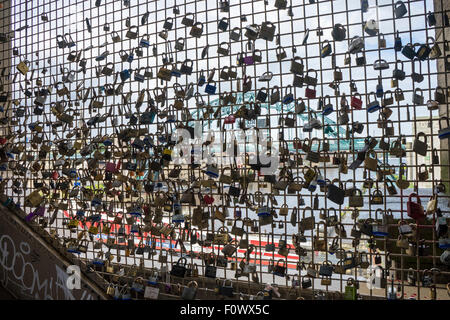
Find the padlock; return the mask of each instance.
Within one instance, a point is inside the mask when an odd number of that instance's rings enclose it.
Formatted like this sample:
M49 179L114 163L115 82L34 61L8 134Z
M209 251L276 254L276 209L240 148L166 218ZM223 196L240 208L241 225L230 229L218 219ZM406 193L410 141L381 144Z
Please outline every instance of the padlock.
M191 59L187 59L185 60L184 60L180 68L180 73L182 74L191 75L193 70L193 61Z
M421 88L417 88L414 90L413 99L413 103L417 105L422 105L424 104L424 100L423 91ZM420 90L420 94L418 93Z
M435 59L439 58L442 54L442 52L438 43L436 43L435 39L432 37L428 37L427 39L427 43L431 39L432 47L430 43L431 49L430 53L429 55L430 59Z
M328 56L332 53L332 50L331 45L328 40L326 40L322 43L321 52L321 57L324 58Z
M165 21L164 20L163 28L167 30L171 30L173 27L173 17L167 17Z
M395 18L399 19L400 18L404 17L408 12L408 11L403 1L398 1L395 3L394 10Z
M364 52L360 58L358 55L358 53L356 53L357 57L356 55L356 65L358 66L362 66L366 65L367 61L366 63L366 58L364 54Z
M299 56L295 56L291 61L290 72L291 72L298 75L302 75L304 70L304 68L303 59L300 57ZM299 60L299 62L296 61Z
M273 23L269 21L266 21L262 23L259 34L259 38L263 39L267 41L273 41L275 33L276 27Z
M362 108L363 100L362 102L361 95L358 93L356 93L352 96L351 101L351 107L357 110L361 110Z
M184 300L194 300L196 296L197 292L198 285L196 281L190 281L186 287L183 290L181 297Z
M199 22L196 22L191 28L190 35L197 38L200 38L203 33L203 23Z
M348 51L351 54L355 54L361 52L364 48L364 41L361 37L357 36L356 36L351 39L351 40Z
M427 142L427 137L425 133L424 132L420 132L416 135L415 140L413 146L413 151L423 156L426 156L428 147ZM424 139L424 141L421 141L420 139L421 135Z
M228 18L224 17L219 21L218 25L218 29L222 31L226 31L227 30L229 25Z
M286 52L284 48L280 46L279 45L276 49L276 53L277 61L281 61L287 57L287 56Z
M286 276L286 272L287 266L286 260L282 259L279 259L273 268L273 272L272 273L277 276L284 277Z
M427 17L428 25L431 26L435 26L436 24L436 18L434 13L430 11L429 10Z
M402 54L406 57L412 60L416 57L416 53L414 49L414 46L410 43L409 43L405 45L402 50Z
M335 24L332 30L331 34L334 40L337 41L341 41L345 40L346 36L346 31L345 27L341 24Z
M421 220L425 218L425 215L423 206L421 205L421 201L419 196L415 193L411 193L408 198L407 207L407 212L408 216L416 220ZM411 198L415 196L417 200L417 202L413 202Z
M439 120L439 128L438 135L439 139L448 139L450 136L450 125L448 117L444 116L441 116ZM442 126L442 121L445 121L445 124L443 125Z
M238 27L236 27L232 29L230 35L230 39L237 42L238 41L240 40L241 34L241 29Z
M405 79L406 75L404 71L404 66L402 61L398 60L397 60L395 65L395 69L393 71L392 76L394 79L398 79L398 80L402 81ZM402 67L401 68L400 70L398 67L398 63L400 63Z
M386 48L386 40L384 34L380 33L379 36L378 44L379 48Z
M222 286L219 289L219 294L220 294L227 297L233 297L234 293L233 292L233 288L231 279L224 279ZM227 284L228 282L228 286Z
M292 91L292 85L287 85L286 88L285 95L282 100L282 103L287 105L288 104L292 103L294 101L294 97ZM289 88L289 93L288 91Z
M181 22L183 25L188 26L193 26L194 24L194 14L192 13L186 13Z
M356 300L357 298L357 288L355 282L356 281L352 278L348 278L346 283L344 296L345 300Z
M221 42L218 47L217 52L220 55L224 56L229 55L230 51L230 44L226 42ZM226 47L224 46L225 44L226 46Z
M216 91L216 82L213 80L209 81L206 85L205 89L205 93L214 95Z
M28 73L30 65L29 61L25 60L23 61L21 61L17 66L17 70L18 70L24 75L26 75Z
M431 48L429 46L427 42L426 44L424 44L420 45L419 49L417 50L416 55L419 60L424 61L428 58L431 52ZM428 42L428 39L427 40Z
M333 106L331 102L331 99L329 95L326 95L323 100L324 100L323 105L324 103L322 114L325 116L329 115L334 111Z

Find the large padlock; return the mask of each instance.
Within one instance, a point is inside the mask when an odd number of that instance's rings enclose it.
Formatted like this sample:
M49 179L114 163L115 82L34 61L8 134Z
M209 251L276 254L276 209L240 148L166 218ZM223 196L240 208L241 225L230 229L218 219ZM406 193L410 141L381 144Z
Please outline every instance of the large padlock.
M163 25L163 28L167 30L171 30L173 27L173 17L167 17Z
M273 274L277 276L284 277L286 276L287 263L286 262L284 259L279 259L273 268Z
M414 45L413 45L410 43L409 43L405 45L402 50L402 54L406 57L412 60L416 57L416 53L414 49Z
M425 214L423 206L421 205L421 201L419 196L415 193L411 193L408 198L407 207L407 212L408 216L416 220L422 220L425 218ZM417 202L413 202L411 198L415 196L417 200Z
M186 13L181 22L183 25L188 26L193 26L194 22L194 14L192 13Z
M238 27L236 27L232 29L230 35L230 39L237 42L238 41L240 40L241 34L241 29Z
M394 12L395 16L397 19L401 18L406 15L408 11L403 1L397 1L395 4L394 8Z
M191 28L190 35L197 38L200 38L203 33L203 23L199 22L196 22Z
M423 156L426 156L428 147L427 142L427 137L425 133L423 132L419 132L416 136L413 147L413 151ZM421 142L420 137L423 137L424 141L422 141Z
M228 19L227 17L223 17L219 22L218 25L218 29L222 31L226 31L228 28L229 24Z
M345 40L346 36L346 31L345 27L341 24L335 24L331 33L332 36L335 41L341 41Z
M128 30L126 34L126 37L130 39L136 39L138 35L138 27L136 26L131 26Z
M183 300L194 300L196 296L197 292L198 285L196 281L190 281L187 286L183 289L183 292L181 296Z
M279 9L286 9L287 7L287 0L275 0L275 2L274 6Z
M347 300L356 300L357 298L357 287L354 279L352 278L348 278L347 281L347 283L345 287L344 299Z
M230 43L225 42L221 42L218 47L217 52L220 55L224 56L229 55L230 51Z
M273 41L275 33L276 27L273 23L269 21L266 21L262 23L259 34L259 37L265 40L269 41Z
M182 74L191 75L193 70L193 61L191 59L187 59L185 60L184 60L180 68L180 71Z
M364 41L361 37L357 36L353 37L349 46L348 52L351 54L355 54L360 52L363 50L364 46Z
M345 194L345 190L344 190L340 187L336 186L334 183L334 182L336 179L332 181L332 183L327 186L327 198L337 204L342 205L344 202Z
M24 75L26 75L28 73L30 64L29 61L25 60L23 61L21 61L17 66L17 70L18 70Z

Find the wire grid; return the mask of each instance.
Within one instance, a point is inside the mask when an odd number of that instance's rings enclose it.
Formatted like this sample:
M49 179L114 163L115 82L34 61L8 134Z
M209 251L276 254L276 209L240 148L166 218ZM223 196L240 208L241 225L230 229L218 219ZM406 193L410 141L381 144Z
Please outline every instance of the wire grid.
M207 105L218 106L218 97L232 90L242 102L254 99L260 88L268 85L257 80L267 70L274 74L269 86L279 85L283 96L288 85L292 85L291 58L298 55L304 60L305 70L317 70L317 97L329 96L335 111L324 117L318 108L320 99L305 99L304 88L291 88L295 98L304 97L308 110L298 117L294 127L288 129L279 122L293 111L293 104L263 105L261 119L270 118L266 132L278 145L281 131L291 151L291 158L300 153L306 166L305 154L293 147L294 138L328 138L334 152L347 156L349 165L367 136L381 139L385 132L377 127L378 112L368 114L366 106L380 81L385 89L394 91L396 87L391 85L391 73L398 59L402 61L407 76L413 71L412 62L393 50L395 36L398 30L403 43L423 43L439 31L445 34L448 29L427 26L427 13L434 10L432 1L405 1L409 13L402 19L393 19L394 1L370 1L369 11L363 14L359 1L295 1L290 3L293 16L274 7L274 1L230 1L228 13L220 10L220 1L158 1L142 3L131 1L127 7L123 1L102 1L98 9L92 1L12 1L10 9L11 24L4 27L12 32L27 25L25 29L15 32L11 47L2 53L12 57L13 67L25 59L30 61L30 71L25 78L14 67L4 73L3 82L11 86L11 101L18 99L19 103L4 109L11 114L9 132L23 133L13 141L24 145L27 155L37 157L41 144L33 142L35 135L29 124L43 123L44 143L50 142L52 151L38 161L52 172L58 155L53 151L60 140L89 144L98 137L115 134L117 128L129 127L130 114L140 114L150 105L145 97L143 106L137 109L135 102L143 89L166 88L165 106L157 105L160 112L175 102L173 83L179 83L185 88L190 83L196 84L201 74L207 76L214 67L217 90L215 95L208 95L200 85L197 90ZM367 179L361 167L343 174L330 161L316 165L325 179L337 179L364 191L365 206L356 210L345 205L338 206L327 199L325 192L310 192L304 189L296 195L269 189L263 181L253 184L251 190L276 195L276 212L285 203L289 209L288 217L278 216L272 224L254 229L245 227L252 243L257 245L256 254L252 252L250 263L255 263L260 281L290 287L298 274L298 261L319 266L325 261L335 261L335 255L314 251L310 245L304 258L294 254L291 237L299 228L290 225L289 218L294 207L299 209L299 220L312 207L317 228L321 209L335 208L339 221L345 226L348 236L337 237L339 246L355 253L362 251L367 252L370 262L374 262L375 252L368 247L368 238L363 238L353 246L350 231L359 218L376 218L376 209L391 210L395 218L406 219L406 202L412 188L390 195L385 183L377 182L372 189L362 189L362 183ZM189 236L184 242L189 263L198 264L200 275L204 273L205 261L197 258L195 252L208 254L212 251L219 255L223 246L193 246L189 244L190 229L182 225L177 226L173 237L133 233L127 225L125 236L118 236L119 226L112 223L117 213L125 213L141 196L146 204L152 204L153 194L146 193L137 182L134 187L122 186L114 189L122 191L125 197L102 197L103 206L96 209L85 199L67 201L61 192L54 192L55 202L68 204L67 210L47 210L41 223L63 238L77 238L81 231L89 229L91 223L81 223L75 231L68 228L69 221L74 218L81 202L86 202L85 218L102 212L102 227L111 222L111 233L100 238L113 237L117 246L94 248L100 241L98 235L89 234L89 248L79 256L90 261L106 251L114 256L110 263L160 268L159 255L169 250L167 267L173 265L180 257L181 237ZM448 164L432 164L429 156L434 149L441 155L449 149L442 149L437 137L439 122L438 111L428 110L426 105L414 105L411 100L416 88L422 88L425 100L433 99L439 76L446 73L437 70L436 62L445 60L444 42L439 44L443 53L439 59L419 62L425 80L418 84L408 77L398 83L406 98L389 106L395 133L390 139L391 143L400 137L407 156L397 159L380 149L375 149L378 159L392 167L398 176L401 162L407 162L408 179L417 191L427 199L440 182L449 183L440 175L443 168L448 169ZM245 25L270 21L276 25L276 37L288 56L281 62L276 59L277 41L257 40L253 47L261 50L262 62L245 67L245 74L252 79L252 90L244 95L237 93L237 79L217 81L223 66L235 66L238 52L249 53L249 45L243 35ZM351 100L351 80L365 103L362 110L351 110L349 123L357 121L364 125L363 133L346 136L351 127L337 125L337 112L343 95ZM188 124L203 128L202 135L207 136L207 130L238 129L238 123L224 127L224 118L240 107L224 108L214 120L202 120L200 115L205 113L192 98L184 103L193 118ZM77 71L73 83L60 83L47 98L42 116L34 114L33 97L24 97L24 89L36 90L38 76L42 81L42 86L49 86L61 81L63 68ZM275 252L261 252L272 235L276 242L285 237L291 248L288 258L288 277L279 277L268 271L268 266L282 257ZM20 177L9 167L2 176L9 179L5 192L21 205L38 181L45 180L27 164L29 169L22 184L25 188L19 195L11 184ZM171 55L178 68L185 59L193 60L193 73L189 76L173 77L169 83L160 82L156 76L163 63L164 54ZM407 254L403 249L400 254L390 254L400 258L400 264L391 268L400 284L402 294L414 287L418 300L428 296L429 288L408 284L408 268L403 267ZM331 286L320 285L320 277L312 282L312 290L345 291L348 276L361 279L363 268L356 267L347 275L333 274ZM448 277L448 271L439 262L436 245L438 240L432 231L432 237L426 239L431 251L426 257L417 257L414 273L420 278L424 272L419 263L427 259L433 267L441 268L441 275ZM355 55L351 55L351 65L344 65L345 53L352 37L358 35L364 39L366 64L359 67L355 65ZM133 69L132 77L123 83L123 95L105 96L103 107L94 109L92 101L105 94L105 84L120 84L119 71ZM421 121L427 124L428 157L420 157L411 149ZM74 115L73 125L60 125L50 109L64 99ZM135 56L132 64L120 60L119 51L130 52L145 34L149 34L150 48L143 48L143 57ZM242 213L242 218L258 219L255 212L246 206L232 201L228 206L228 216L224 225L231 229L237 207ZM364 22L369 18L378 19L379 27L387 42L386 48L378 48L378 36L371 37L363 30ZM161 131L171 133L175 126L158 115L152 125L138 125L156 138ZM190 37L190 28L180 23L184 15L191 12L204 26L201 38ZM227 268L218 268L217 277L235 279L232 261L238 265L245 255L245 249L239 249L229 262ZM134 173L124 169L127 160L123 158L122 173L130 178L141 175L151 180L148 164L137 161L139 169ZM313 117L320 119L332 133L328 134L323 130L303 131L304 124ZM347 38L341 42L331 41L331 31L336 22L343 24L347 30ZM109 113L106 120L91 127L84 140L79 129L95 116ZM225 188L201 190L215 197L214 205L226 206ZM337 91L329 87L334 71L333 58L344 74ZM81 51L87 62L85 69L67 59L71 49ZM70 34L76 46L70 49L58 49L57 35ZM368 200L376 185L386 197L382 206L371 205ZM135 73L149 65L154 75L141 83L134 81ZM203 166L193 169L182 168L182 176L206 178ZM106 60L114 65L114 73L110 76L96 76L96 67L104 68ZM137 40L127 38L126 18L139 29ZM168 17L173 17L173 26L166 41L159 36ZM320 51L325 40L330 40L334 57L321 58ZM209 227L198 235L204 238L208 232L217 231L222 224L218 219L210 219ZM230 55L220 57L215 50L223 41L230 42ZM374 71L373 64L376 59L385 59L391 68L387 71ZM427 164L430 173L427 181L419 181L417 177L423 163ZM235 26L243 30L239 41L231 41L229 36ZM230 21L227 31L219 31L216 24L224 17ZM447 197L441 192L439 196L441 210L447 215ZM389 287L378 291L367 290L368 296L387 296ZM77 167L78 177L83 176L89 164L81 160ZM71 190L75 182L98 187L98 181L71 180ZM241 151L254 152L251 142L247 141L240 145ZM185 39L184 50L175 50L176 40L181 37ZM56 91L65 85L70 92L66 97L59 97ZM144 256L135 253L132 249L147 244ZM383 249L397 238L386 237L376 240L384 242ZM108 57L99 63L94 60L106 50L110 51ZM317 232L315 227L312 232L305 232L308 245ZM238 77L242 89L244 68L238 65ZM113 44L111 31L117 32L122 40ZM307 45L301 45L306 29L310 31ZM164 211L164 221L170 223L173 213ZM132 222L143 230L146 224L142 219ZM292 171L301 177L303 166L296 166ZM169 107L168 111L182 119L182 113ZM206 45L210 47L206 58L200 57ZM85 18L90 18L92 33L87 30ZM142 15L147 12L149 20L141 26ZM84 86L79 92L85 101L76 96L77 85ZM17 110L24 107L25 116L17 116ZM131 145L125 145L121 150L135 151ZM216 207L203 205L212 214ZM165 178L173 167L164 168ZM381 250L384 265L387 250ZM104 31L104 23L109 23L110 31ZM248 121L247 127L255 126L255 121ZM164 146L164 141L154 140L157 145ZM17 165L24 160L15 155ZM48 15L48 22L42 20L42 14ZM188 215L192 215L194 207L189 206ZM12 52L15 47L20 51L18 56ZM156 243L156 252L148 248ZM181 11L174 15L174 5ZM63 177L60 166L56 171ZM132 96L125 102L127 92ZM71 159L81 158L77 153ZM314 206L315 197L320 206ZM26 207L27 213L35 209ZM58 177L53 183L64 180ZM307 270L300 270L303 277Z

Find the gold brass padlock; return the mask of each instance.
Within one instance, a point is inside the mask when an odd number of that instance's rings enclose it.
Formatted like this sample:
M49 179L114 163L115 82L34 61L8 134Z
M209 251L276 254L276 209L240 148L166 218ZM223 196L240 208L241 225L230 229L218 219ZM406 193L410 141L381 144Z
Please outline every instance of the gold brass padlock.
M28 73L29 69L29 63L26 59L25 61L22 61L18 64L17 69L24 75L26 75Z

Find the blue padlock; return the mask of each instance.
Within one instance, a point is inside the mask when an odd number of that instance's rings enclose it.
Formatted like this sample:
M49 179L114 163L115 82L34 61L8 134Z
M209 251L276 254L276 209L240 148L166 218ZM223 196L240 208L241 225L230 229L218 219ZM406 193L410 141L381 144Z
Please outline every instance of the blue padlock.
M331 105L326 105L323 110L322 113L325 116L330 115L333 111L333 106Z
M215 94L216 90L216 82L214 80L210 80L212 81L208 82L205 88L205 93L211 94ZM210 83L214 83L214 85L212 84Z
M134 49L133 49L130 54L129 54L127 58L127 62L131 63L134 59Z
M97 265L103 265L105 264L103 259L98 258L94 258L92 261L92 264Z
M286 88L285 95L282 100L283 104L289 104L293 102L294 100L294 98L292 92L292 85L288 85ZM289 93L288 91L289 88Z
M101 205L101 203L102 203L100 199L96 198L95 198L91 201L91 205L94 207Z
M324 100L328 98L328 103L325 103L325 101L321 101L323 109L322 113L325 117L326 116L332 113L334 109L333 110L333 105L332 105L330 96L328 94L324 99Z
M84 217L85 215L85 211L84 211L80 209L81 210L77 210L76 215L78 217Z
M121 81L123 82L127 80L131 77L131 71L130 69L126 69L120 72Z
M198 84L199 87L200 85L200 87L204 85L206 81L206 79L203 73L202 71L199 77L197 85Z
M375 97L375 100L370 102L369 103L367 106L367 112L372 113L377 111L381 108L379 103L377 99ZM374 95L376 94L374 93L373 93Z
M183 223L185 220L184 216L182 215L184 214L179 213L178 214L174 214L172 217L172 222L175 223Z
M173 67L171 71L171 75L179 78L179 76L180 78L182 74L176 66L174 67Z
M265 206L263 206L257 209L257 215L260 216L271 216L269 207Z
M326 182L324 178L323 178L320 174L317 179L317 184L321 186L326 186Z
M103 143L105 146L111 146L113 145L113 141L110 139L108 138L104 140Z
M310 192L314 192L317 188L317 182L318 181L314 180L309 184L308 189Z
M207 167L206 174L209 176L213 178L218 178L219 175L218 168L214 166L210 165Z
M134 224L133 224L130 229L130 232L133 233L137 233L139 232L139 228L138 225Z
M379 78L379 82L376 87L376 96L379 98L383 98L384 94L384 90L380 79Z
M148 34L144 34L139 43L140 47L144 47L146 48L150 47L149 35Z

